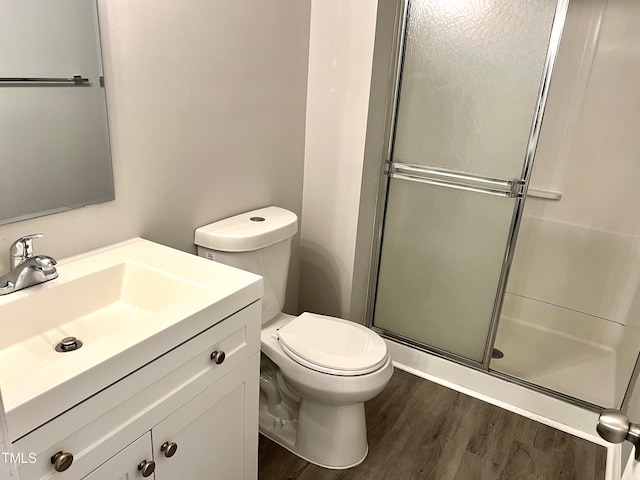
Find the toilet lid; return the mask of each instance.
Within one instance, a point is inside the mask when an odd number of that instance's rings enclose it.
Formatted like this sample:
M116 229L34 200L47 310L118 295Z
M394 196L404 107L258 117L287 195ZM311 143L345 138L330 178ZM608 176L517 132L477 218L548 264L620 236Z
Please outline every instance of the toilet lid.
M294 360L314 370L335 375L349 376L362 375L379 369L386 361L388 356L385 342L373 331L359 324L338 318L309 313L304 313L278 330L278 340L283 350Z

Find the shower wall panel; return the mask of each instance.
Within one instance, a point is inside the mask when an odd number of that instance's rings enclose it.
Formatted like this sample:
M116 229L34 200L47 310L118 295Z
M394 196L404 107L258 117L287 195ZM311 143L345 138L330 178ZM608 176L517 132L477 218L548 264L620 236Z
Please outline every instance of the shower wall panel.
M638 265L638 237L599 230L585 226L525 215L523 219L507 290L511 293L618 323L622 325L626 324L628 312L635 293L635 285L629 285L630 275L629 265Z

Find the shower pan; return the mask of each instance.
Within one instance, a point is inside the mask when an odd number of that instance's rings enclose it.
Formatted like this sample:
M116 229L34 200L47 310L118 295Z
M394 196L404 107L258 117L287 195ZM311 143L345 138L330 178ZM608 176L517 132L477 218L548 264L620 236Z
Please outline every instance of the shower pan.
M378 232L367 324L386 338L429 352L589 408L620 407L633 374L639 348L629 340L620 369L611 372L606 366L616 364L616 352L600 343L602 336L611 344L622 342L621 310L634 308L629 304L621 308L613 294L596 296L598 283L626 289L630 299L640 281L610 283L605 269L583 261L599 254L608 239L593 234L591 227L568 229L564 222L542 216L540 202L562 202L562 192L536 184L530 185L554 68L569 7L568 0L503 1L499 0L407 0L399 11L392 109L377 223ZM570 379L592 374L595 367L619 386L612 395L591 394L589 388L569 388ZM626 254L616 258L616 246L611 246L601 263L626 261L637 253L633 241L623 241ZM548 159L539 177L550 171L568 173ZM583 285L588 286L587 300L578 300ZM607 2L590 1L595 13ZM585 280L585 276L597 272L606 278ZM613 319L611 324L599 325L599 318ZM525 210L526 197L537 199Z

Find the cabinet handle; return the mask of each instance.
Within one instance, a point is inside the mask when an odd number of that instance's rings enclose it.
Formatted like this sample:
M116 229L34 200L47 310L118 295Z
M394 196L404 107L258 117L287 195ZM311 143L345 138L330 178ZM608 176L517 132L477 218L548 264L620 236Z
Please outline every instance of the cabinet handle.
M155 469L155 462L151 460L152 461L147 461L145 458L138 466L138 470L140 470L143 477L148 477L154 473Z
M176 443L174 442L166 442L161 445L161 452L163 452L165 456L165 457L169 458L173 456L176 452L178 447Z
M65 471L70 467L73 462L73 457L72 453L59 451L51 457L51 462L54 466L54 468L57 472L61 472Z
M226 357L225 352L221 350L222 351L215 351L211 354L211 358L215 363L219 365L223 363Z

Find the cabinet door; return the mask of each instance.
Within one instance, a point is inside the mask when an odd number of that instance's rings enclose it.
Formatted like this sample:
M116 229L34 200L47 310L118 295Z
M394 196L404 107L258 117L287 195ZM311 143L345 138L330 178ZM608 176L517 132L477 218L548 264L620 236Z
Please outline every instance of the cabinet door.
M147 433L128 446L84 478L82 480L137 480L143 477L138 467L142 461L152 461L151 433ZM154 474L152 473L147 478L151 480L155 479Z
M259 352L250 358L193 399L152 429L154 452L157 464L156 480L196 479L239 480L256 480L257 476ZM161 448L165 442L178 444L174 456L166 457Z

